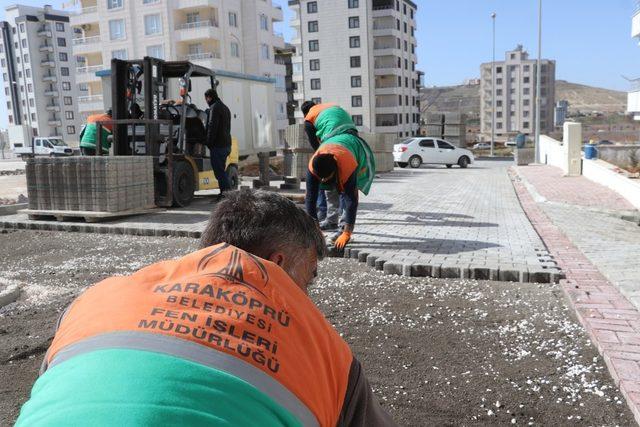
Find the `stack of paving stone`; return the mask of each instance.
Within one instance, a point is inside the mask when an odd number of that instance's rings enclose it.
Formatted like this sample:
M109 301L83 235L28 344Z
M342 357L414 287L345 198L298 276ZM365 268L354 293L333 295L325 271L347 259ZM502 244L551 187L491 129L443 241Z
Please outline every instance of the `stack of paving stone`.
M444 114L444 126L443 139L459 147L466 147L466 119L465 115L458 112L449 112Z
M393 149L397 138L392 134L382 134L360 133L360 135L368 144L374 153L376 164L376 172L388 172L394 169Z
M285 140L289 147L292 153L292 162L290 175L301 180L305 179L309 161L314 151L309 142L304 130L304 124L295 124L288 126L285 132Z
M119 157L90 157L44 158L28 159L26 167L27 183L30 209L43 211L89 211L114 213L124 211L149 208L154 206L153 158L148 156L121 156Z
M425 126L426 136L441 138L443 134L444 130L444 115L441 113L426 113L426 122Z

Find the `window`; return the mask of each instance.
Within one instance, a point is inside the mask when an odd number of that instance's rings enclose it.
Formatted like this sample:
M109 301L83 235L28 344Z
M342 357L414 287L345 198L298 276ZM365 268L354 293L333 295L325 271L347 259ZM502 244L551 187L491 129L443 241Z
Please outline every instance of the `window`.
M71 135L71 134L75 134L75 126L67 126L67 133Z
M408 43L405 39L404 44L404 51L407 52L408 50Z
M350 59L350 64L351 68L357 68L361 67L361 57L359 56L351 56Z
M65 30L64 23L60 22L56 22L55 27L56 27L56 31L60 32L64 32Z
M410 9L410 16L412 20L414 17L414 10L412 9Z
M110 9L114 9L123 7L123 0L107 0L107 8Z
M115 50L111 52L112 54L112 58L123 60L127 59L127 50L125 49L118 49L120 50Z
M28 54L24 54L23 56L24 60L24 63L29 63L29 56Z
M62 76L69 76L69 68L67 67L61 67L60 70Z
M316 78L317 79L311 79L310 81L310 85L312 90L320 90L321 88L321 80Z
M525 84L527 83L530 83L530 77L525 77L524 76L523 81Z
M356 96L352 96L351 99L351 106L354 107L362 107L362 96L358 95Z
M496 96L502 96L502 89L497 89L496 92Z
M71 88L70 82L62 82L62 88L64 91L68 91L72 89Z
M524 88L523 90L523 94L526 95L530 94L530 89L528 88Z
M29 78L31 77L31 73L30 69L27 68L25 71L25 75L28 79Z
M235 12L229 12L229 26L234 27L238 27L237 18L237 13Z
M511 111L510 114L511 117L514 117L515 115L515 111Z
M407 70L408 68L408 61L406 58L404 61L404 69Z
M513 95L515 94L515 88L511 88L510 90L510 94Z
M414 54L415 54L415 45L413 44L411 44L411 53Z
M500 112L496 112L496 117L498 118L502 118L502 112L498 111Z
M356 126L363 126L363 116L361 115L352 115L352 120Z
M312 1L307 3L307 13L309 14L313 14L318 12L317 1Z
M241 57L240 56L240 51L239 44L236 42L231 42L230 44L230 48L231 56L237 58Z
M69 120L73 120L74 119L74 115L73 111L65 111L65 118Z
M145 35L149 35L160 34L162 33L162 26L159 13L152 15L146 15L144 18L145 31Z
M411 26L411 37L415 37L415 27Z
M123 19L109 20L109 26L110 38L111 40L124 39L125 37L125 24Z
M433 140L431 139L422 139L424 140L420 140L419 145L420 147L427 148L435 148L435 144Z
M401 106L402 106L402 103L403 99L402 95L398 95L398 105Z
M455 147L445 141L439 140L438 141L438 146L439 148L452 150L456 148Z
M36 115L35 113L31 113L31 117L32 121L36 121Z
M22 47L25 48L27 47L27 41L26 39L22 39L21 42Z
M316 71L320 70L320 60L318 59L314 59L309 61L309 67L311 71Z
M314 97L316 98L310 98L312 99L310 100L316 104L321 104L322 102L322 98L318 97Z
M502 67L500 66L498 67L496 67L496 73L500 74L501 72L502 74Z
M263 14L261 14L260 17L260 28L263 30L268 31L269 29L267 16Z
M8 120L9 124L12 124L13 122L13 117L12 115L8 115Z
M362 83L361 76L351 76L351 87L361 87L362 85Z
M308 24L308 32L311 33L318 32L318 21L309 21Z
M198 55L203 53L203 48L202 43L194 43L188 45L188 49L189 55Z
M8 78L7 73L3 73L3 81L8 81ZM4 59L2 61L2 66L5 66Z
M501 85L503 82L502 78L497 78L496 81L496 85Z
M523 112L523 117L528 118L529 116L529 112L530 111L526 110L524 111Z
M65 52L59 52L59 60L63 62L67 62L68 60L68 54Z
M498 129L502 129L502 127L503 127L501 122L497 122L496 124L496 128Z
M529 128L529 122L523 122L523 127L525 128Z
M403 23L404 32L405 34L408 33L408 26L406 22Z
M349 38L349 42L350 48L359 48L360 46L360 36L352 36Z
M6 67L6 62L4 58L0 60L0 66L5 67ZM3 75L4 76L4 80L7 81L6 74L5 72Z
M164 52L163 45L150 45L152 46L147 46L146 51L148 56L161 59L164 59Z
M348 22L349 28L358 28L360 27L359 22L359 17L355 16L357 17L350 17L348 18Z
M516 54L512 53L511 55L510 53L510 59L514 59L516 58Z
M32 93L33 91L33 85L30 83L28 83L27 86L27 91L28 93Z
M261 44L260 46L260 50L261 58L266 60L270 58L270 50L268 45L266 44Z
M530 65L524 65L523 67L523 71L525 72L529 72L530 70Z
M63 99L64 106L65 105L73 105L72 97L68 97L66 95Z
M406 15L407 13L407 8L406 4L403 4L403 14Z
M525 99L524 101L523 99L523 106L528 106L530 105L530 101L529 99Z
M348 8L352 9L360 7L359 6L359 0L348 0Z
M66 39L62 37L58 37L60 38L57 38L57 42L58 46L63 47L67 46L66 45Z
M5 95L8 96L9 96L9 88L7 87L5 87Z
M19 26L21 34L22 33L26 32L25 31L25 25L24 23L20 23Z
M309 51L313 52L315 51L319 51L319 41L317 40L309 40Z
M33 98L30 98L29 101L29 105L30 107L34 107L35 106L35 102Z

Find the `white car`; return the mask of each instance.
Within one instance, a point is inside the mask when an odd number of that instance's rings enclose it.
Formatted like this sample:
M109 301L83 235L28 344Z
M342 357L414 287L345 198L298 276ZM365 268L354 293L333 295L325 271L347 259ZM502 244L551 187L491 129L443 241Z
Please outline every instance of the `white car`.
M52 157L57 156L69 156L73 155L73 151L60 137L36 137L24 147L19 143L14 144L14 153L23 157L30 155L43 156L48 156Z
M491 148L491 144L489 143L475 143L477 144L473 145L473 149L476 150L489 149Z
M474 157L470 150L456 147L452 144L443 140L431 137L419 137L406 140L401 143L394 145L394 160L399 167L403 168L408 165L414 168L418 168L423 164L442 164L449 168L456 164L463 168L465 168L474 161Z

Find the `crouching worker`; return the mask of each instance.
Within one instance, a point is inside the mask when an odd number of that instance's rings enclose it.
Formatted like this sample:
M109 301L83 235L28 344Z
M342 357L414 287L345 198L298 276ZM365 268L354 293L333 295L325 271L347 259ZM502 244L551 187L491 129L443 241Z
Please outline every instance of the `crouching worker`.
M108 121L112 119L112 110L110 109L103 113L95 114L88 116L86 124L80 132L80 144L81 154L85 156L95 156L97 152L96 144L99 139L101 142L101 154L104 155L108 154L111 144L109 137L112 133L112 125L105 125L101 126L101 135L97 135L97 122L102 121Z
M156 263L128 276L111 277L86 290L65 310L43 364L42 372L18 418L17 426L98 425L102 426L167 425L204 426L389 426L394 423L379 406L357 359L307 295L307 290L316 275L318 261L325 253L324 239L311 218L287 199L274 193L247 190L230 192L215 207L201 241L202 249L178 259Z
M316 202L319 189L336 189L340 196L340 206L342 210L340 221L340 230L332 239L337 249L343 249L351 239L355 224L358 205L358 189L366 195L369 191L375 174L375 159L373 153L367 143L358 136L356 127L348 113L343 109L334 105L321 104L312 108L305 118L315 126L317 135L321 142L320 146L310 160L307 174L305 204L307 212L312 218L317 219L317 209Z

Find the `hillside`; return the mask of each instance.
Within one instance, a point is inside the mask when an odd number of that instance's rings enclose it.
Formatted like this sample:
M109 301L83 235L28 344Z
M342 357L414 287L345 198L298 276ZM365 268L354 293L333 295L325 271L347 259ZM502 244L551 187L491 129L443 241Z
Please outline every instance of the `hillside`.
M567 99L570 104L570 112L579 110L583 112L595 111L612 112L624 112L626 108L626 93L622 92L573 83L558 79L556 83L556 100ZM455 86L429 87L422 89L421 103L423 111L461 111L468 114L475 115L479 114L480 104L480 97L479 86L459 85Z

